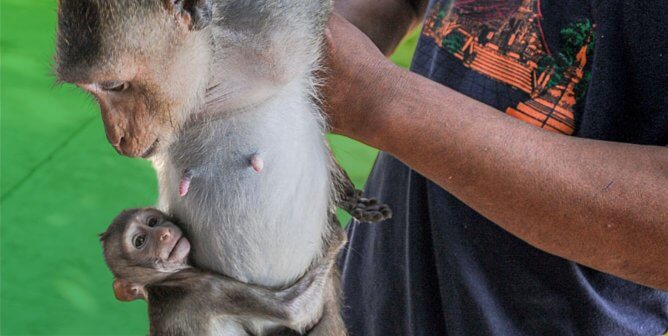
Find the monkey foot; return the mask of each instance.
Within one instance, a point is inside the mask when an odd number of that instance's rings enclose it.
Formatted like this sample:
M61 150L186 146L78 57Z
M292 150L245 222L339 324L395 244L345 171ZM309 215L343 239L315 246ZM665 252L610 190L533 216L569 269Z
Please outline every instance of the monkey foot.
M367 222L377 222L392 218L392 212L390 208L387 204L383 204L375 198L359 198L353 209L350 212L353 217L360 221Z

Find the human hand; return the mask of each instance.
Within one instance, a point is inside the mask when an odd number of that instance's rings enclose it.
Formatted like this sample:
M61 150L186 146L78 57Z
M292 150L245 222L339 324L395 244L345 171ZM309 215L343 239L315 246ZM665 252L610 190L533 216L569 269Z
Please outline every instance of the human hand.
M324 101L323 106L328 118L329 124L332 132L358 139L363 138L374 128L382 111L379 108L396 94L403 75L395 65L389 61L367 36L344 18L337 14L333 14L328 23L326 38L324 84L321 90L321 95Z

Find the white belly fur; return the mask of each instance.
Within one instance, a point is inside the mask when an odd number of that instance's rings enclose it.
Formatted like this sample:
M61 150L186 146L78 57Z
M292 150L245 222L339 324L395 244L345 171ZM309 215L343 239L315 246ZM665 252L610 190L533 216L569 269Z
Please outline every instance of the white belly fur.
M194 263L198 266L230 276L242 281L268 286L280 286L293 282L307 270L312 261L320 256L327 222L330 181L326 146L318 115L302 88L296 87L293 93L281 94L255 108L212 121L195 131L183 133L170 149L170 155L156 158L153 163L158 173L160 188L160 207L181 219L192 242ZM182 198L178 196L178 185L185 168L194 168L195 173L188 194ZM253 170L248 161L251 155L258 153L264 160L264 170L258 173Z

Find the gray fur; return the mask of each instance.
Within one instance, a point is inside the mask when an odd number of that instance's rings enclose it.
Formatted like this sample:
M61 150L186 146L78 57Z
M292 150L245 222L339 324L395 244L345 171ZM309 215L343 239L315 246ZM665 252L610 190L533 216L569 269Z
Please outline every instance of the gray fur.
M241 281L267 286L282 286L293 283L314 264L320 263L324 251L339 228L329 224L329 215L334 208L333 165L324 137L325 127L324 119L315 102L317 81L313 74L319 65L324 20L319 13L328 13L329 1L221 1L214 16L214 24L211 28L211 43L215 46L210 72L214 77L210 79L202 114L187 121L168 150L153 158L161 186L160 207L191 224L185 229L193 239L193 257L198 266L228 275ZM193 179L190 193L183 198L178 197L175 189L184 169L198 169ZM329 300L312 304L315 310L326 309L339 316L339 292L328 288ZM248 329L254 334L262 334L276 327L275 322L259 319ZM247 161L256 152L264 157L265 169L260 175L249 168ZM339 317L337 327L325 326L329 332L346 333ZM228 320L223 320L227 329L234 325Z
M215 274L194 269L183 270L158 283L147 286L150 324L150 334L164 336L191 335L298 335L310 329L317 330L321 322L322 311L313 308L313 305L331 295L331 279L336 256L346 239L340 234L339 240L333 241L325 261L309 272L294 284L284 289L273 290L238 282L229 278ZM254 330L252 323L253 318L275 322L277 327L262 331ZM330 335L321 333L317 335Z
M360 219L376 221L391 216L387 207L362 198L332 156L325 140L326 123L317 103L318 78L325 25L332 5L330 0L198 0L192 3L211 6L212 25L198 25L187 34L173 26L173 14L164 8L163 0L62 0L62 4L89 1L95 4L93 19L79 22L75 11L61 12L56 67L60 80L85 83L98 68L111 75L127 73L123 56L132 55L138 60L151 59L139 70L157 75L134 84L155 101L152 105L157 112L169 112L154 118L165 125L154 129L161 142L151 159L158 174L160 193L159 207L187 223L185 230L192 241L194 262L199 267L256 285L280 287L294 283L314 265L322 263L326 251L341 230L332 218L338 204ZM326 313L314 331L313 335L345 335L345 330L339 314L340 304L337 276L331 276L327 299L312 306ZM78 28L94 31L89 41L96 45L88 60L74 51L70 42ZM185 171L193 174L189 193L181 198L177 189ZM248 159L254 155L263 156L265 167L261 174L250 169ZM276 324L258 319L251 329L254 334L262 334ZM218 325L222 331L239 329L233 322L223 318ZM203 12L192 17L207 17L206 7L197 8ZM138 17L151 24L137 22Z
M157 254L174 249L171 242L182 237L177 232L171 231L174 235L159 243L154 232L164 233L166 228L177 230L174 219L152 208L126 210L120 214L101 237L105 260L117 279L121 277L143 291L149 307L150 334L164 336L189 335L245 335L254 328L253 321L258 319L275 322L278 327L267 332L279 334L301 333L315 326L321 320L322 310L313 307L329 297L336 256L346 240L341 231L331 243L322 262L293 284L285 288L273 289L242 283L228 277L194 268L184 259L175 260L169 265L158 266L161 257ZM141 249L130 246L128 237L138 233L146 234L146 245ZM265 332L253 330L252 334L265 334ZM145 224L152 219L154 224Z

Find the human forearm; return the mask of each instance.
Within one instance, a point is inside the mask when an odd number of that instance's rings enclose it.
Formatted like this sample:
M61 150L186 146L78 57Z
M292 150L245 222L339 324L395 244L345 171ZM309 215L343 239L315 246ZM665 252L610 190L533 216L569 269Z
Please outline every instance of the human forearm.
M665 261L668 247L668 148L632 145L556 135L523 123L494 109L429 80L384 63L381 70L369 70L367 74L374 74L364 86L376 85L379 89L362 91L366 96L358 99L368 102L359 112L360 119L350 122L354 127L343 126L345 134L391 153L514 235L545 251L633 281L668 290L668 265Z
M335 0L335 11L341 15L356 26L368 36L385 55L391 55L402 39L409 31L417 25L425 10L428 1L420 0Z
M524 123L441 85L391 65L364 35L340 17L334 16L329 25L333 48L328 55L330 80L324 88L325 106L333 131L356 139L391 153L444 188L494 222L529 243L543 250L636 282L668 290L668 265L665 261L668 249L668 148L597 141L553 134Z

